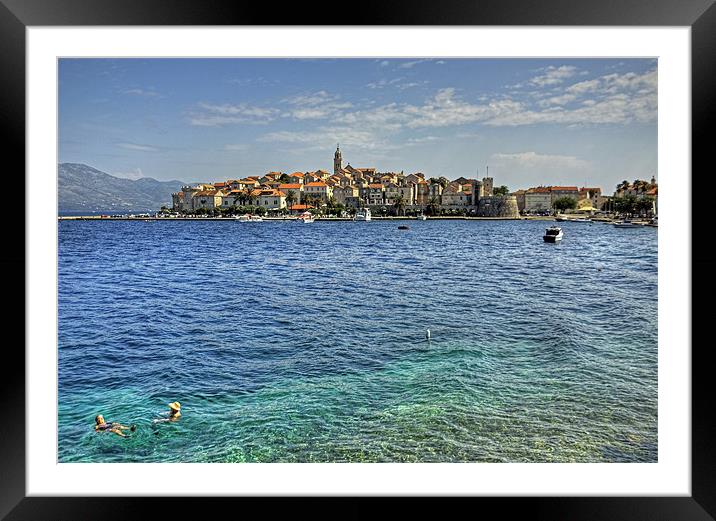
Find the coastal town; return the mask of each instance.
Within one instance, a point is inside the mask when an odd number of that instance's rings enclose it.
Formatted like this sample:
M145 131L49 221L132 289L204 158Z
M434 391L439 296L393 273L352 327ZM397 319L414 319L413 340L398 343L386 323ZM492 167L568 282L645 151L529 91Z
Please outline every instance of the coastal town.
M547 216L562 212L568 212L592 215L603 213L652 217L657 213L658 186L654 177L649 181L636 180L632 183L625 180L617 186L613 195L604 195L600 187L556 186L537 186L510 192L506 186L495 186L493 177L448 179L444 177L426 177L424 173L380 172L373 168L359 168L343 163L342 153L338 145L334 154L333 173L323 170L287 173L274 171L261 175L182 187L181 191L172 194L172 208L164 207L161 211L175 215L217 217L249 213L264 216L290 216L308 212L323 216L349 217L366 207L376 216L413 216L417 215L504 218L519 218L523 216Z

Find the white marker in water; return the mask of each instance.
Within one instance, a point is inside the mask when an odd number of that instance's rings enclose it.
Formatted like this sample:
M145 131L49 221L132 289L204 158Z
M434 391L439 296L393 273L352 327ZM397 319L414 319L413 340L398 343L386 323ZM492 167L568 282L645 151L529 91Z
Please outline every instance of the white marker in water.
M426 331L426 339L430 340L431 336L430 330L428 328Z

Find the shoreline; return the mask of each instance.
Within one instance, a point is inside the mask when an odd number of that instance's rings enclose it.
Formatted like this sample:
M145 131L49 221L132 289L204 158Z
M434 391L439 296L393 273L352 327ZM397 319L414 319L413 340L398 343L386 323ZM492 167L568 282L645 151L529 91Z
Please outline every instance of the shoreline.
M58 220L122 221L211 221L232 222L237 220L232 217L145 217L78 216L58 216ZM428 217L427 221L432 220L506 220L510 221L531 220L554 221L556 217L550 216L535 216L507 217L479 217L457 216L437 216L433 217ZM404 216L399 216L377 217L373 216L372 221L419 221L416 217ZM353 218L347 217L317 217L314 221L331 222L353 222ZM262 217L263 221L293 221L297 219L294 215L289 217Z

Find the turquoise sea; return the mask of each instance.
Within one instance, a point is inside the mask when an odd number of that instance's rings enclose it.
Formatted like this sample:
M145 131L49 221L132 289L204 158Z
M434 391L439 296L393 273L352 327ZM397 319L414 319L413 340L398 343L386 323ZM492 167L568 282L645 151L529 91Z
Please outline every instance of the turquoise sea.
M541 234L549 223L534 221L430 221L409 221L410 231L396 229L401 222L297 222L59 221L58 455L61 462L657 462L657 229L617 229L606 224L560 223L566 235L561 244L544 244ZM93 431L94 416L138 426L128 439ZM172 400L182 402L182 419L172 423L153 424Z

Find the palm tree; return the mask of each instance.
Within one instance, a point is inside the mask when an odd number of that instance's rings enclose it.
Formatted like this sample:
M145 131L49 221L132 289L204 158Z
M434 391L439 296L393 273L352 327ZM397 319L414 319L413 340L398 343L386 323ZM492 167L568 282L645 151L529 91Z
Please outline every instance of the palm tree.
M254 201L255 197L253 194L253 189L249 188L247 188L245 198L246 196L246 201L249 206L252 205L253 201Z
M434 196L428 200L427 209L428 213L431 215L436 215L439 208L440 203L438 197Z
M289 209L291 208L296 200L295 190L288 190L288 192L286 198L286 202Z
M400 193L395 200L394 207L396 210L396 215L400 215L401 211L402 211L404 215L405 206L405 202L403 197Z

